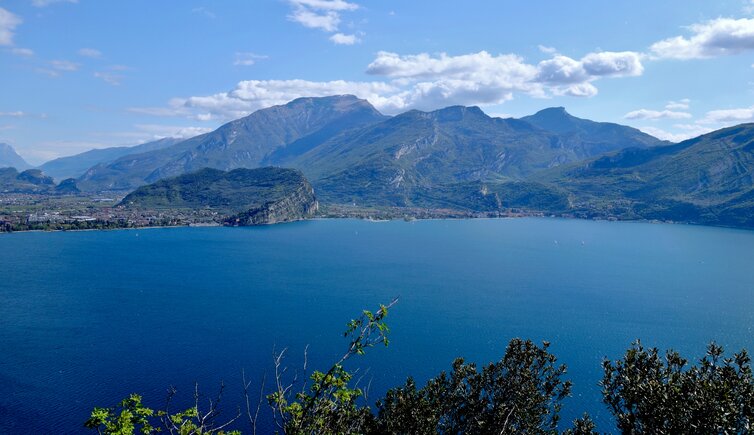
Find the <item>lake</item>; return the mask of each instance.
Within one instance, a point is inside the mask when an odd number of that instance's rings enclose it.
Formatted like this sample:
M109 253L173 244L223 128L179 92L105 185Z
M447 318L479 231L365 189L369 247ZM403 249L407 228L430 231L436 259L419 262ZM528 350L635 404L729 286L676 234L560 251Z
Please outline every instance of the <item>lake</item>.
M457 355L479 363L500 359L508 341L515 337L552 341L551 349L569 368L567 377L574 382L573 397L568 399L562 417L566 422L588 410L604 430L611 430L611 417L600 401L601 360L620 357L633 340L640 338L645 345L674 348L693 360L703 355L707 343L714 339L730 352L754 347L754 271L754 232L680 225L524 218L491 220L390 221L321 220L252 228L177 228L90 232L5 234L0 237L0 433L80 433L92 406L110 406L133 391L144 395L148 406L163 407L167 387L176 386L180 404L191 402L195 382L210 397L224 379L227 416L232 416L240 399L241 369L258 385L264 373L271 374L273 349L288 348L290 370L300 366L307 344L310 367L323 368L346 348L342 335L346 322L365 309L401 297L387 318L392 331L390 347L369 349L368 356L350 361L371 383L370 402L411 374L420 382L448 368Z

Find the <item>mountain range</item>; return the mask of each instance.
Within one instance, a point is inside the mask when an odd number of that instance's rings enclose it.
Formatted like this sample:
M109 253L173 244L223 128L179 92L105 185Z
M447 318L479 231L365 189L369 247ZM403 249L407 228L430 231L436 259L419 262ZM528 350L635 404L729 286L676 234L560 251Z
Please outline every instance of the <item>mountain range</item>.
M368 102L349 95L314 98L300 98L283 105L262 109L220 127L216 130L187 140L167 140L129 149L105 150L51 162L45 166L65 176L80 170L75 186L85 191L131 191L146 184L207 168L222 170L273 166L299 169L316 189L318 198L326 203L381 207L385 206L464 209L474 211L502 211L516 209L591 217L643 218L754 226L753 217L754 126L745 125L724 129L676 144L663 141L630 127L572 117L563 107L549 108L519 119L490 117L477 107L454 106L428 112L413 110L391 117L381 114ZM89 169L81 169L94 159L101 159Z
M50 176L57 180L61 180L69 178L78 178L90 168L97 165L102 165L110 163L123 156L131 154L135 154L157 150L169 147L181 141L181 139L173 138L165 138L131 147L114 147L90 150L76 155L63 157L46 162L39 167L45 174Z
M150 182L207 167L226 170L242 167L280 166L301 169L325 198L337 201L350 201L361 195L365 185L373 193L365 202L377 205L408 205L412 189L449 183L482 180L498 181L523 179L537 171L629 146L644 147L662 144L659 140L630 127L581 120L560 109L545 110L525 120L491 118L478 108L456 106L432 112L410 111L394 117L383 116L368 102L349 95L316 98L301 98L284 105L263 109L224 125L214 131L159 150L129 155L91 168L78 181L84 190L129 190ZM554 117L561 120L557 131L547 130Z
M736 226L754 226L754 124L744 124L723 129L672 145L642 149L630 148L581 163L563 167L540 175L540 182L558 185L573 193L576 208L640 218L680 220Z

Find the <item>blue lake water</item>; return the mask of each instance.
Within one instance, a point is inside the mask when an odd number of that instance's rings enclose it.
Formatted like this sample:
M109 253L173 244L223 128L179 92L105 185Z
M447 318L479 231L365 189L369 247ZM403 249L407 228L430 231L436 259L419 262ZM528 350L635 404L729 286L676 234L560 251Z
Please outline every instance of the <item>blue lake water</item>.
M64 233L21 233L0 236L0 433L80 433L91 407L112 405L132 391L143 394L148 405L162 407L167 387L177 386L180 401L190 402L195 381L210 396L224 379L229 417L240 398L240 371L257 380L270 371L273 348L289 348L291 370L300 364L307 343L310 366L322 368L345 348L342 332L347 321L361 311L400 295L400 301L390 314L391 344L350 363L371 381L370 402L411 374L420 382L448 368L457 355L479 363L499 359L511 337L552 341L551 349L569 368L568 377L576 384L562 416L566 421L588 410L605 430L611 429L611 418L600 401L601 359L619 357L636 337L651 346L672 347L689 357L701 357L708 342L715 339L729 350L754 349L754 232L704 227L529 218L506 220L450 220L378 223L347 220L327 220L251 228L190 228Z

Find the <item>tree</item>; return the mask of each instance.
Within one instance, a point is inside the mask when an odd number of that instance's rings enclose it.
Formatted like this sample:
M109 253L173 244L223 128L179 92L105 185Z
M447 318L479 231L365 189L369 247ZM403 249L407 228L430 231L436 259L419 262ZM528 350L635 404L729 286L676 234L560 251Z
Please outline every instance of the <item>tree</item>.
M311 385L304 384L300 391L291 397L293 383L284 385L281 378L280 362L283 354L276 355L276 391L267 396L274 413L279 427L287 434L342 434L363 432L373 418L368 407L358 405L357 400L365 394L360 388L348 386L354 376L343 368L343 363L354 355L364 355L366 349L379 344L387 346L389 329L385 321L388 311L398 300L394 301L386 306L382 304L376 312L365 310L360 317L349 322L344 336L350 338L350 343L345 353L326 372L314 371L310 377Z
M410 378L404 386L390 390L384 399L377 403L378 413L377 425L379 433L412 433L416 434L449 433L499 434L504 433L556 433L561 403L570 393L571 382L560 378L567 372L565 365L556 365L556 357L548 352L549 343L538 346L529 340L514 339L509 343L502 360L485 366L480 373L474 363L466 363L460 358L454 362L450 374L442 373L437 377L429 380L426 386L417 390L414 380Z
M656 348L647 350L637 341L627 351L624 358L615 362L607 361L603 363L604 377L601 383L605 402L616 419L619 431L630 434L721 433L751 433L754 417L754 382L748 354L744 350L730 358L723 358L723 348L713 343L709 345L706 356L702 358L698 366L688 367L687 362L675 351L669 350L663 359Z

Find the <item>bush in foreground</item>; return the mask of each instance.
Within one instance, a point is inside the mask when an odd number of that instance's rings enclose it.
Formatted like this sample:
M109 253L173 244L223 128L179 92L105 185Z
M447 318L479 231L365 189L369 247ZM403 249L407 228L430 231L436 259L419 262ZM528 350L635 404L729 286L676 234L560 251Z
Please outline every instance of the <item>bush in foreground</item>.
M250 433L256 434L259 415L263 402L267 403L279 433L292 434L512 434L516 433L557 434L562 403L570 394L571 382L563 378L567 371L549 351L549 342L538 345L529 340L512 339L501 360L479 368L458 358L448 373L444 372L431 379L420 389L411 377L401 386L389 390L373 409L367 405L362 389L352 385L353 375L344 369L345 361L377 345L387 345L389 329L384 320L394 302L373 312L364 311L361 317L351 321L345 334L350 342L342 357L325 372L315 371L301 386L285 381L284 351L275 356L275 377L273 391L261 391L256 406L252 406L247 383L244 378L246 409L227 421L218 422L220 393L207 409L200 409L198 390L194 406L181 412L171 412L169 408L156 412L142 405L141 396L132 395L113 408L95 408L85 426L102 434L126 435L165 432L173 434L241 434L237 431L225 432L226 427L239 426L241 417L247 420ZM754 419L754 382L748 354L743 350L731 358L724 358L722 347L712 344L698 365L692 366L676 352L668 351L663 359L657 349L646 349L636 341L621 360L603 362L602 398L615 418L618 432L630 434L725 433L751 433ZM593 421L586 414L563 433L570 435L596 434Z

